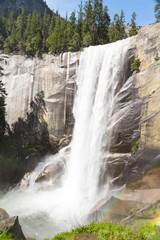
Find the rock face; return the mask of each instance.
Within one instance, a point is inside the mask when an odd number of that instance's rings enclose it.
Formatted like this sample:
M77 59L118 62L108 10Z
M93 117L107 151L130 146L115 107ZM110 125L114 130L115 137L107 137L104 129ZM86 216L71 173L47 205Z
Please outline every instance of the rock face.
M26 240L26 239L23 233L17 216L16 217L12 217L10 218L8 214L4 209L0 209L0 229L1 231L6 233L8 234L12 234L15 240Z
M160 92L160 48L160 23L158 23L141 29L136 39L135 50L135 58L139 58L141 62L139 71L135 72L124 84L116 96L114 106L114 110L111 123L111 130L110 155L119 153L124 154L118 159L119 165L121 161L125 164L119 169L118 176L114 175L115 179L115 184L122 184L127 182L129 186L132 182L132 189L135 181L136 182L135 187L142 188L153 188L158 187L159 179L157 172L159 170L152 170L153 175L148 172L152 169L156 169L160 164L159 153L160 155L160 139L159 135L160 129L159 121L160 117L160 98L159 100ZM148 177L152 183L141 184L137 185L137 181L146 182ZM116 161L112 161L112 170ZM108 161L109 167L111 161ZM115 174L115 171L110 171Z
M111 196L108 197L103 199L98 202L90 212L89 219L93 221L98 220L109 221L113 223L117 223L132 214L131 210L134 209L140 209L144 207L145 205L146 204L136 201L126 200L122 200L118 198Z
M0 0L0 15L5 17L9 17L11 11L15 11L14 12L17 17L19 15L21 11L21 7L24 7L27 15L29 12L31 12L35 10L39 12L43 15L46 8L47 13L50 14L51 14L51 11L43 0L7 0L9 1L4 0Z
M60 162L56 162L45 167L36 179L35 182L51 181L53 185L57 185L56 186L60 184L60 180L64 172L64 162L62 161L58 161Z
M160 116L160 47L160 23L158 23L141 29L138 35L131 38L133 43L128 55L128 59L121 79L115 93L114 109L108 134L110 141L109 148L110 154L103 157L107 166L105 173L101 177L101 182L108 177L112 179L111 185L121 185L138 181L147 181L147 176L156 176L151 184L144 184L150 188L158 187L159 181L159 176L158 171L160 164L160 126L159 122ZM42 59L35 58L29 59L22 56L16 56L0 55L0 66L4 68L4 74L3 81L5 84L8 95L6 99L7 120L10 125L20 117L24 117L26 112L30 110L30 102L33 100L36 93L43 90L45 94L45 102L48 111L46 117L50 135L50 139L53 143L60 140L66 134L71 134L74 122L72 111L73 104L76 88L75 82L78 63L80 53L65 53L58 56L49 55L43 55ZM135 58L139 58L141 62L140 69L132 74L130 68L131 64Z
M47 110L47 114L45 116L46 121L48 125L48 129L52 140L59 141L65 133L69 134L72 132L74 121L72 113L72 109L76 86L75 85L76 74L78 63L79 53L72 53L68 52L57 56L51 55L43 55L42 59L36 58L26 58L23 56L16 56L0 55L0 65L4 70L4 75L3 79L8 95L6 99L7 106L6 107L7 114L6 117L7 122L10 124L17 121L18 117L25 117L26 113L30 111L30 105L37 92L44 91L45 95L45 102Z

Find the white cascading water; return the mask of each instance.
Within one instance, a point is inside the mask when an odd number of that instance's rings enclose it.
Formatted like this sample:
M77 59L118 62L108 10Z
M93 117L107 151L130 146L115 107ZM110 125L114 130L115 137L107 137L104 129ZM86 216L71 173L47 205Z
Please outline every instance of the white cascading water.
M29 185L25 188L17 188L12 190L0 199L0 207L6 209L10 216L18 215L25 235L40 239L51 237L58 232L65 231L84 223L90 210L99 199L107 196L107 182L100 190L99 183L99 177L103 162L103 153L106 152L108 143L107 134L107 130L112 115L115 90L117 86L119 79L123 77L123 68L127 52L130 47L130 40L126 39L118 42L106 45L86 48L81 55L77 81L78 89L76 100L74 108L75 122L73 137L71 145L71 153L66 168L66 172L63 177L61 186L57 188L51 186L53 184L43 185L40 189L34 181L44 167L53 162L60 160L65 153L65 149L61 150L59 155L49 157L35 169L34 173L30 177Z

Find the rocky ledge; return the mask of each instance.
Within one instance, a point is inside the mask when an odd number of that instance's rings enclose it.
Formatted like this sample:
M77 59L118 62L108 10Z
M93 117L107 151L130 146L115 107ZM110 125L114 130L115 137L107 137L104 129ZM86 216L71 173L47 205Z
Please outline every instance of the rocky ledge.
M21 227L19 223L19 220L17 216L13 217L9 217L8 213L4 210L5 209L0 208L0 227L1 233L0 233L1 235L4 231L7 234L12 234L12 236L13 236L15 240L26 240L26 239L22 231Z

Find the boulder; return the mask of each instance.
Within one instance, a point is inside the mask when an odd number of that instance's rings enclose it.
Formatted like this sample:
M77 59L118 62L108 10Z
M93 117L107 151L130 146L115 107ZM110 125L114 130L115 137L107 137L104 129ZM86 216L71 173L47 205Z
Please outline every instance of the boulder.
M9 219L9 215L8 214L4 209L0 208L0 222L3 220L7 219L8 217Z
M91 221L96 220L109 221L117 223L127 217L132 214L132 210L135 209L137 210L142 208L146 205L144 203L136 201L128 200L122 200L113 196L109 196L97 202L95 206L91 209L89 216L89 220Z
M65 165L64 161L55 161L55 162L45 167L36 179L35 181L36 183L40 182L49 181L53 181L51 182L55 185L59 185L60 183L61 178L64 172Z
M15 217L7 218L7 219L0 221L0 228L2 232L6 232L8 234L12 234L15 240L26 240L26 239L22 231L21 227L19 223L18 217L17 216Z

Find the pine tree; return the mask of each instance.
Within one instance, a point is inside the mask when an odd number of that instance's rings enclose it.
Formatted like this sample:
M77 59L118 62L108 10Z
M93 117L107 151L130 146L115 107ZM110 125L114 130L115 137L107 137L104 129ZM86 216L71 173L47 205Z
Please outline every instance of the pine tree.
M115 41L123 39L127 37L127 35L125 31L125 27L124 22L125 24L124 13L122 9L121 13L120 18L118 14L116 14L115 13L114 18L109 29L109 41L111 42L115 42Z
M156 4L154 10L155 14L156 22L160 22L160 0L155 0L156 2Z
M67 20L61 19L60 24L60 35L59 39L60 43L60 48L62 52L66 52L68 49L68 44L69 44L68 40L69 42L68 37L68 29L67 25L68 27L67 16L66 19Z
M31 34L31 24L32 14L30 13L27 18L27 23L25 32L26 38L26 44L25 42L26 47L26 51L27 55L32 55L33 52L31 44L32 35Z
M131 28L129 32L129 36L133 36L137 34L138 33L135 20L136 20L136 13L134 12L132 13L131 24Z
M3 49L4 40L7 38L7 19L1 16L0 17L0 49Z
M26 37L25 33L26 25L26 19L25 10L26 9L22 8L21 13L17 18L16 25L17 26L16 29L16 38L18 42L18 48L20 52L20 53L24 53L25 51L25 45Z
M49 48L49 51L52 52L56 53L60 53L61 48L60 47L60 31L61 19L59 15L56 19L55 27L53 32L48 38L46 43Z
M82 45L83 47L87 47L93 44L92 38L93 24L93 9L92 2L93 1L89 0L85 3L84 10L84 18L82 30L83 41Z
M42 52L42 20L40 16L40 14L35 11L34 11L31 18L32 19L28 19L27 24L27 31L31 32L30 33L27 37L26 48L26 52L31 55L38 54L36 55L40 55ZM28 21L30 20L30 22Z
M102 21L100 30L99 35L99 43L101 44L105 44L109 42L108 31L110 23L110 17L108 13L108 7L106 6L105 5L103 10L102 17Z
M17 27L13 26L11 32L11 33L5 41L4 44L4 49L6 53L12 53L17 52L17 43L16 32L16 28Z
M16 20L15 15L13 11L11 11L10 14L8 21L8 27L7 31L8 29L8 34L10 34L14 26L15 28L16 24Z
M120 21L120 25L119 23L120 27L120 39L128 38L127 37L127 35L125 31L125 17L124 12L125 11L121 10Z
M68 41L69 45L68 49L72 51L74 50L73 42L74 40L75 35L74 37L74 35L76 31L76 19L75 12L72 12L70 16L69 21L67 26L68 32Z
M43 51L46 52L47 50L46 45L46 41L48 37L49 33L50 18L50 15L47 14L46 9L42 20L42 28L43 42Z
M91 35L92 35L93 44L96 45L100 43L101 34L103 17L103 5L102 0L94 0L93 15L93 20L92 31Z
M77 36L78 40L77 45L78 50L81 48L82 44L82 39L83 39L82 35L83 21L84 14L83 11L83 7L82 0L79 6L78 4L79 9L78 13L78 17L77 28L76 27L77 32ZM76 40L76 37L75 38Z
M48 32L49 36L53 33L55 25L56 19L54 14L53 13L50 21L49 30L49 34Z

